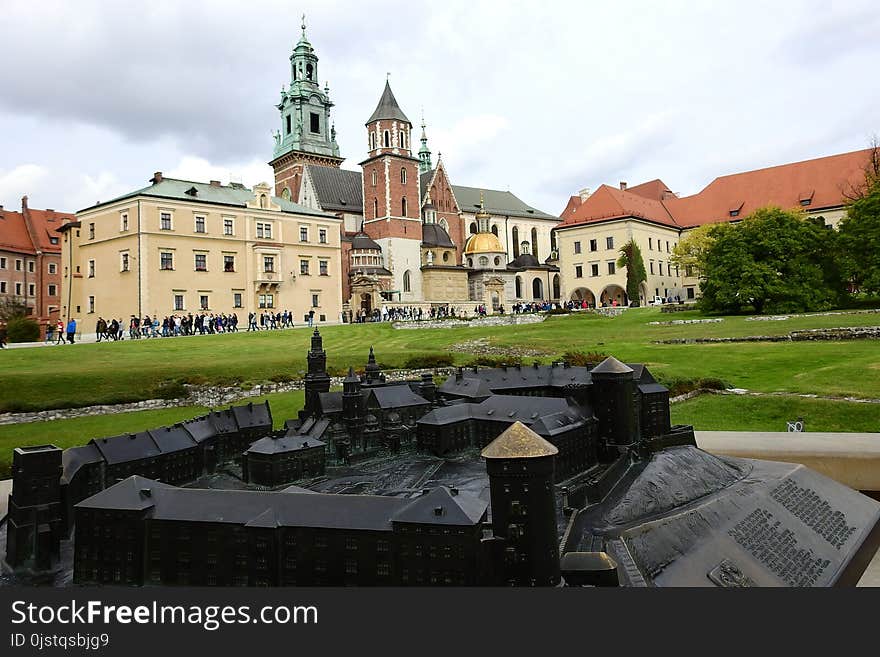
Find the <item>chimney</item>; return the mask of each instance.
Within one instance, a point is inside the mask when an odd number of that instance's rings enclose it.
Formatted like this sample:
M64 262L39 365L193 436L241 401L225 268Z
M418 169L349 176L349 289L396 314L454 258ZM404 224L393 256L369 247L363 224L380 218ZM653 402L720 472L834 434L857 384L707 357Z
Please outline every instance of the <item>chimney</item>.
M21 198L21 204L22 212L25 212L28 208L28 197L29 196L25 195Z
M578 195L581 201L582 202L587 200L591 195L591 189L589 188L584 188L580 190L579 189Z
M221 182L218 180L210 180L210 185L215 187L219 187L221 186Z
M457 496L459 492L460 491L456 488L453 487L449 488L449 491L452 496Z
M163 180L163 176L161 171L157 171L156 173L155 171L153 178L149 181L153 184L157 184L162 182Z
M626 191L628 186L627 182L625 181L621 181L619 184L621 192L622 191Z

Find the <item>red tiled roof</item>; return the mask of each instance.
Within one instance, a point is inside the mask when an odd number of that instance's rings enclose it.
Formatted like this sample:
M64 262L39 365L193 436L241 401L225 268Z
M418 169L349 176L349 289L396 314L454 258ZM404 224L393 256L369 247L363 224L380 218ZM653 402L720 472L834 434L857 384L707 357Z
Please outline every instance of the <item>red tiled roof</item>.
M624 191L603 185L573 213L563 217L562 227L604 221L615 218L634 217L682 228L743 218L759 208L772 205L787 208L807 207L812 210L840 207L846 203L846 193L863 182L870 149L857 151L719 177L697 194L682 198L675 197L661 180L654 180ZM801 200L810 199L809 206L802 206ZM731 211L738 211L737 217L731 217Z
M51 244L51 238L58 238L57 229L67 221L75 221L74 214L57 212L53 210L41 210L29 209L28 211L34 228L37 242L40 249L45 252L56 252L60 253L61 249L60 244Z
M4 209L0 214L0 249L5 249L25 253L33 253L34 249L26 227L23 215L21 213L7 210Z
M579 195L571 196L566 206L562 212L559 216L564 219L565 217L569 216L575 212L581 205L582 201Z

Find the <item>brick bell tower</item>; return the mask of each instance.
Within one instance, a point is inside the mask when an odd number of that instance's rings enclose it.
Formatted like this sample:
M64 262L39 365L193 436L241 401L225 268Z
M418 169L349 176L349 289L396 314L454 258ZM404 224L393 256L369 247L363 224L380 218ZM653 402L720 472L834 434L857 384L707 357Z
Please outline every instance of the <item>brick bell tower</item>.
M419 170L420 160L411 151L412 125L399 106L387 80L385 88L375 110L366 123L368 146L368 158L362 162L364 203L364 231L381 246L386 259L386 266L392 271L394 296L389 301L421 301L421 261L420 246L422 236L420 210Z
M344 160L340 155L336 139L335 126L331 123L330 110L333 106L329 96L329 87L326 83L321 89L318 76L318 58L306 36L305 16L303 16L301 37L290 56L291 76L289 89L282 87L280 103L276 106L281 116L281 130L274 133L275 143L273 158L269 163L275 174L275 195L299 202L304 165L308 164L338 168Z

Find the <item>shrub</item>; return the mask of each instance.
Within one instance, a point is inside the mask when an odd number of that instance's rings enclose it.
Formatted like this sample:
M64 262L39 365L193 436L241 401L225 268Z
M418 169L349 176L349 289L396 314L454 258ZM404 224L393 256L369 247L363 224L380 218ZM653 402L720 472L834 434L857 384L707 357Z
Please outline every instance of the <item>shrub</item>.
M482 355L472 359L463 365L466 367L491 367L496 368L498 367L522 365L523 360L521 356L498 356Z
M593 351L586 353L578 351L566 351L555 360L565 362L573 366L579 366L583 367L591 364L595 365L605 360L609 355Z
M453 365L453 357L449 354L427 354L419 356L413 356L407 359L402 367L405 369L413 369L432 368L449 367Z
M40 329L39 325L35 320L24 317L16 317L8 320L7 325L7 331L8 341L12 343L35 342L40 340Z
M295 377L285 372L272 374L269 378L269 380L275 383L287 383L293 381Z
M724 390L728 388L727 384L720 379L712 378L698 378L696 379L677 379L662 382L670 391L670 396L677 396L701 389L718 390Z
M173 381L164 381L151 388L148 393L148 398L163 399L171 399L186 398L190 395L184 384L177 380Z
M553 315L567 315L571 312L566 308L554 308L548 311L544 311L544 315L548 316Z

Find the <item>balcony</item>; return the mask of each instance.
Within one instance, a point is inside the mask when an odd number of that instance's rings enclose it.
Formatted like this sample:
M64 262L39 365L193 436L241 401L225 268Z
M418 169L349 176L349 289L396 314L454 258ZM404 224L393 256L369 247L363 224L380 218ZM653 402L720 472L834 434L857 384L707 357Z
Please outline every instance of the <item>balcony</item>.
M280 272L272 271L264 271L256 273L255 282L261 285L280 285L283 280L283 276Z

